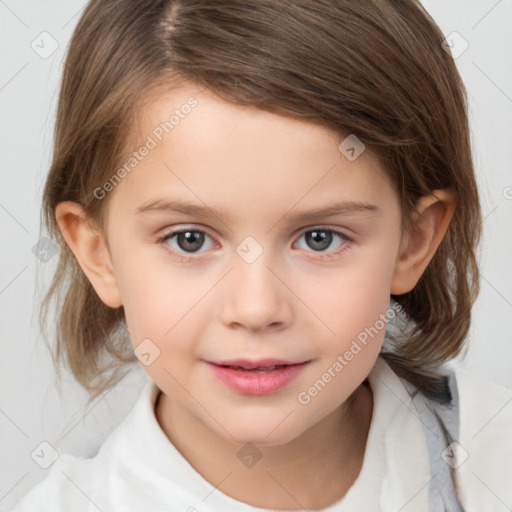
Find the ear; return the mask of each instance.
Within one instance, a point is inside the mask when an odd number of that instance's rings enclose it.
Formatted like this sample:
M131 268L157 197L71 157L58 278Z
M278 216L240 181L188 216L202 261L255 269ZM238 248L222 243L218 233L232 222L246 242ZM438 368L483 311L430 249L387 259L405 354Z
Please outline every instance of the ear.
M55 210L56 218L62 235L73 253L81 268L91 283L101 300L108 306L116 309L122 305L121 295L116 280L109 250L105 239L99 228L95 227L94 223L89 218L84 208L76 202L65 201L58 204Z
M448 189L433 190L431 195L421 197L416 204L417 210L414 214L412 227L402 238L391 282L390 294L400 295L411 291L416 285L438 248L447 230L455 209L456 201L455 193Z

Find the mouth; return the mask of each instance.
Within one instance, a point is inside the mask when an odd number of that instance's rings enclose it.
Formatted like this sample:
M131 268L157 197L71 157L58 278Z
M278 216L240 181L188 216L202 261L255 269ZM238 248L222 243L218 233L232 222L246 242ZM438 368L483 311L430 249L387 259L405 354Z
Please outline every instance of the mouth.
M273 393L285 387L299 375L310 361L296 362L272 359L252 360L206 361L207 365L211 368L215 377L232 390L240 394L249 395L264 395Z
M278 359L267 358L265 359L255 360L241 359L214 361L208 361L208 362L217 366L225 367L240 370L248 370L271 371L280 368L300 364L304 364L309 361L299 361L297 362Z
M248 368L240 366L232 365L217 365L224 368L230 368L230 369L243 371L250 372L267 372L282 368L289 366L294 366L291 364L289 365L275 365L263 367L260 367Z

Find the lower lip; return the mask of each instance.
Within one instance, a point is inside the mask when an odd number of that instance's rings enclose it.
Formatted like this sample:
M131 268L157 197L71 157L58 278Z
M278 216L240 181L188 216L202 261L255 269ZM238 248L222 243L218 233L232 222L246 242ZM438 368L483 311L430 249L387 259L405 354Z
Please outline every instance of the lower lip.
M299 364L286 366L281 368L265 372L257 371L248 371L240 370L219 366L211 363L207 363L212 369L217 378L233 390L246 395L266 395L277 391L283 388L298 376L308 363Z

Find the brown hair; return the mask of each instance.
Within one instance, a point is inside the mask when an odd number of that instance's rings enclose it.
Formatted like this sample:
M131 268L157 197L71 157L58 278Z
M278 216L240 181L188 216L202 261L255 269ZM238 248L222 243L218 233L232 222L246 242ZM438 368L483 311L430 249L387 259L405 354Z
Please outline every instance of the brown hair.
M221 0L93 0L88 4L74 32L66 58L58 106L53 157L43 196L43 223L62 249L53 281L43 301L40 320L44 330L50 302L55 298L58 314L54 362L64 361L93 399L120 379L121 369L136 360L125 329L124 308L111 309L101 301L61 236L55 217L56 204L68 200L80 203L101 226L109 199L98 200L91 191L101 186L121 163L130 134L130 125L148 92L171 86L181 79L203 86L227 101L317 123L344 135L354 133L376 154L395 187L401 202L403 228L407 229L418 198L436 189L451 188L456 194L457 206L446 236L414 290L395 297L413 327L394 349L381 353L395 371L433 397L440 394L443 381L439 366L462 352L470 324L471 307L479 291L479 272L475 255L481 232L481 211L472 162L465 90L452 56L442 48L443 34L428 14L415 0L377 0L358 2L347 0Z

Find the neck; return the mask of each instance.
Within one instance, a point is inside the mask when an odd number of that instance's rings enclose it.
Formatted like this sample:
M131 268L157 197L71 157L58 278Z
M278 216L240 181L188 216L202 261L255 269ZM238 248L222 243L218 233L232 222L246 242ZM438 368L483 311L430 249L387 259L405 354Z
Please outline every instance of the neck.
M207 426L161 393L155 407L157 419L163 431L176 448L199 474L220 491L237 500L256 507L289 510L304 508L316 510L324 508L340 500L356 480L361 470L373 409L373 400L370 385L364 382L344 404L299 436L286 444L274 446L256 446L262 459L252 467L246 467L242 464L233 464L242 445L229 442L213 433Z

